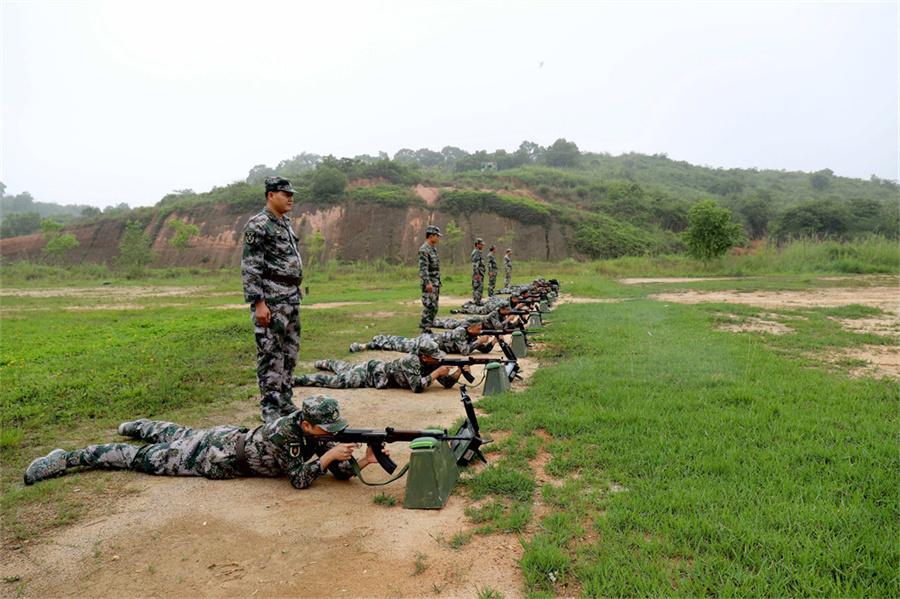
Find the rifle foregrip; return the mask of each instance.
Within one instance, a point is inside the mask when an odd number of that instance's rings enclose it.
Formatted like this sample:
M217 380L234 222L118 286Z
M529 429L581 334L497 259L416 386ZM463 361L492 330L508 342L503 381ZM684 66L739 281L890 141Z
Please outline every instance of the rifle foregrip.
M397 467L397 464L387 455L383 451L383 443L378 442L368 444L372 449L375 457L380 466L389 474L393 474Z

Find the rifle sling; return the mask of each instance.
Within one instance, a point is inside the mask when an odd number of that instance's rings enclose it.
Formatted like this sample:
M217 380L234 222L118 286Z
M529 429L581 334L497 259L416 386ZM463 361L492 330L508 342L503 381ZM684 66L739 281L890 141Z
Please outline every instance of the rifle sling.
M409 469L409 463L405 464L400 470L385 481L381 482L369 482L364 479L361 473L361 471L355 458L351 458L351 465L355 475L364 484L368 486L381 486L386 485L402 477Z

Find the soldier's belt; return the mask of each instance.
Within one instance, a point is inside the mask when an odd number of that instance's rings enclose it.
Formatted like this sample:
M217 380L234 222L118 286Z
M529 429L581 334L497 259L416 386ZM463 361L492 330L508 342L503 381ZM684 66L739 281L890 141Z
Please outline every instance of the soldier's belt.
M267 280L280 283L286 285L295 286L299 286L302 281L302 277L297 277L272 273L267 273L262 277Z

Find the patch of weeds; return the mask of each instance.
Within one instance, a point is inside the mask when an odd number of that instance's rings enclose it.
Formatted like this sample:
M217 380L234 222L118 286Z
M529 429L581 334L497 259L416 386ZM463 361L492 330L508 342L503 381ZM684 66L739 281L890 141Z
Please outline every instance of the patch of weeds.
M499 464L484 469L475 476L464 482L470 488L473 499L479 499L488 495L497 495L507 497L519 501L530 501L535 487L535 482L531 474L507 468Z
M877 307L854 304L822 309L821 312L827 316L849 319L859 319L884 314L884 311Z
M472 507L466 508L465 513L473 523L482 525L474 531L478 534L490 534L495 532L522 533L531 518L531 504L522 502L511 502L508 506L498 500L486 504L477 508Z
M528 590L551 590L563 577L570 567L571 563L570 557L546 535L539 535L529 542L523 543L524 551L520 564Z
M449 540L448 545L450 548L455 550L460 548L467 544L471 541L472 537L472 533L468 531L461 531L454 534Z
M541 520L541 526L544 535L554 544L560 547L566 546L570 540L584 533L584 531L571 513L557 512L547 516Z
M477 599L503 599L503 594L489 586L485 586L480 588L476 584L476 595Z
M21 581L21 577L17 575L13 575L11 576L4 576L3 578L3 582L9 584Z
M381 505L389 507L395 506L397 502L396 498L392 496L382 492L383 493L376 494L373 498L373 503L377 505Z
M421 574L428 569L427 556L424 554L417 552L415 555L414 566L414 570L411 576L417 576Z

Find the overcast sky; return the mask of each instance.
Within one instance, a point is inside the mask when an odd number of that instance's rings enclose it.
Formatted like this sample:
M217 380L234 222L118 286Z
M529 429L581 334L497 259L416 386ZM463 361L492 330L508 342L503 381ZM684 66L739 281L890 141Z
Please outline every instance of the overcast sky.
M302 151L343 156L411 148L515 149L525 138L546 146L563 136L589 151L662 153L700 165L805 170L830 168L842 176L898 178L898 3L745 3L431 2L243 2L155 1L0 2L0 99L0 178L12 194L27 190L39 200L65 203L150 205L175 188L202 190L245 177L255 163L275 164Z

